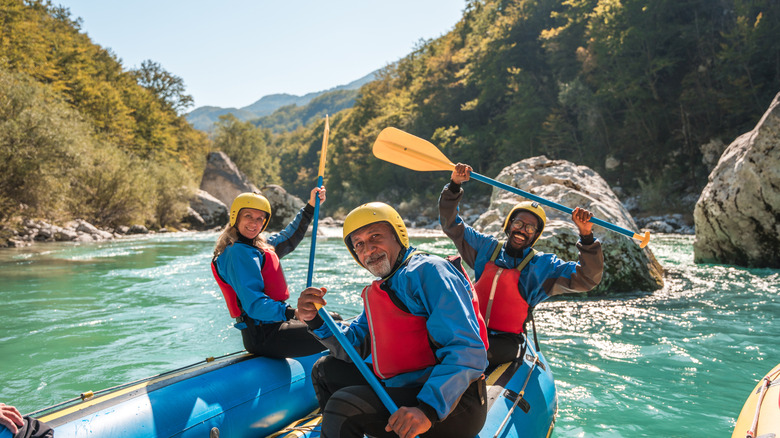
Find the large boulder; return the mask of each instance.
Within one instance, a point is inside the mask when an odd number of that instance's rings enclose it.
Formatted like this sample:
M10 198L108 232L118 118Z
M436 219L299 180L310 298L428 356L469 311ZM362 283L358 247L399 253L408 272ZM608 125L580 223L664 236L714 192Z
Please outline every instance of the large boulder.
M259 189L242 173L227 155L222 152L213 152L208 155L207 164L201 182L200 191L191 204L192 211L188 214L188 223L195 227L205 227L220 226L227 223L229 214L229 208L236 196L245 192L253 192L260 193L266 197L271 205L272 216L266 232L281 230L290 222L304 205L304 201L297 197L288 193L285 189L277 185L269 185ZM221 209L220 204L224 207L224 217Z
M505 168L497 175L496 180L543 198L571 208L579 206L590 210L597 218L630 230L638 229L631 216L604 180L594 170L563 160L550 160L543 156L523 160ZM590 293L600 294L639 290L648 291L663 288L663 270L648 247L641 249L633 239L596 225L593 229L595 235L602 243L605 261L604 275L600 284ZM544 207L548 220L542 236L534 247L541 251L555 254L561 259L573 261L578 260L578 252L575 245L579 238L577 229L570 215L549 207ZM506 238L502 228L504 220L514 205L526 199L496 187L491 196L490 206L473 225L478 231L493 235L502 240Z
M754 129L740 136L726 149L709 177L707 186L703 190L694 210L696 236L694 244L694 262L712 262L747 266L780 268L780 94L778 94Z
M207 159L207 163L201 180L200 189L208 193L229 207L236 196L245 192L257 192L258 190L238 168L226 154L220 151L209 153Z
M271 220L266 231L277 231L283 229L297 214L304 205L304 201L297 197L288 193L285 189L277 185L270 185L262 187L261 193L268 199L271 206L272 213Z
M191 211L185 219L193 228L200 229L206 229L223 226L228 223L229 215L228 208L225 203L203 190L198 190L190 204Z

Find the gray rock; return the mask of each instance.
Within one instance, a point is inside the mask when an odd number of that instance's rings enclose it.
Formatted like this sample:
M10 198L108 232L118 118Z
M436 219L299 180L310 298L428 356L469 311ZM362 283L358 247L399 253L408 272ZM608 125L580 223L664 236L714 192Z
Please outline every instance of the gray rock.
M207 229L206 223L200 214L196 211L190 206L188 206L186 215L182 219L182 223L188 224L194 228L200 230Z
M60 241L71 241L75 240L78 236L78 234L75 230L67 228L61 228L54 234L55 240Z
M113 239L113 234L99 229L93 225L83 220L75 220L78 224L75 229L76 232L80 232L88 234L92 236L94 240L109 240Z
M204 190L198 190L190 204L190 208L187 215L184 219L184 222L189 224L194 228L202 230L208 229L219 226L223 226L228 223L229 213L227 205L219 199Z
M630 230L639 230L634 220L604 180L594 170L563 160L550 160L541 155L518 162L502 170L495 179L535 195L571 208L579 206L590 210L597 218ZM645 291L658 289L663 286L663 270L648 247L641 249L633 239L598 226L593 227L595 237L602 241L605 260L605 269L602 283L592 292L597 294L641 290ZM565 260L577 260L578 253L575 245L579 238L577 229L571 219L571 215L543 206L548 218L542 237L535 247L544 252L550 252ZM504 219L514 205L526 199L501 189L494 188L488 208L473 225L479 231L504 239L505 235L502 229ZM461 209L462 216L471 213Z
M778 94L754 129L740 136L729 145L708 178L708 182L695 206L694 215L696 234L694 245L694 261L699 262L710 262L749 266L780 268L780 94Z
M127 234L149 234L149 230L144 226L142 225L137 224L133 225L128 229Z
M91 242L95 241L95 240L91 234L85 233L81 232L83 233L79 233L77 237L74 241L79 242Z
M282 229L291 221L292 221L299 211L306 203L296 196L290 194L280 186L276 185L269 185L262 188L261 193L268 199L271 206L272 213L271 220L266 231L277 231Z
M660 233L687 234L694 234L693 227L686 223L685 220L681 214L668 214L670 215L658 216L649 216L637 218L636 221L637 225L643 230L647 230Z
M230 159L227 155L220 151L213 152L208 155L206 167L200 185L200 189L208 193L220 201L229 208L234 198L241 193L248 192L258 191L257 187L252 184Z
M29 246L32 244L30 242L14 238L8 240L8 247L15 248L19 248Z

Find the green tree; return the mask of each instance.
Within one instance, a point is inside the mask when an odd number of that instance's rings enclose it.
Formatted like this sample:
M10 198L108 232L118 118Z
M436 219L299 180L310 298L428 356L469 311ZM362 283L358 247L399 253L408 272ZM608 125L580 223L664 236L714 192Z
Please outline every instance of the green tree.
M186 107L189 97L184 93L183 82L154 63L143 64L145 76L124 70L119 60L112 52L92 43L88 36L81 32L79 19L72 19L69 10L45 0L0 0L0 143L3 174L0 178L0 221L16 215L43 217L60 220L78 217L101 224L114 225L142 222L159 226L175 223L173 216L181 211L173 199L185 199L197 172L202 171L210 142L204 133L196 131L175 111ZM179 193L168 200L167 193ZM146 172L159 168L165 169L158 172Z
M139 84L153 93L156 98L166 106L179 114L194 104L192 96L185 93L186 89L183 79L168 72L158 63L151 60L146 60L141 62L141 67L131 71L136 78Z
M75 170L84 166L83 160L92 147L89 126L82 122L80 116L46 87L23 74L9 72L0 68L0 129L0 222L18 214L54 218L67 217L67 200L75 175Z
M279 183L279 158L275 151L269 149L271 134L269 130L255 127L251 122L243 122L231 114L220 116L214 128L213 135L213 146L215 150L220 150L227 154L237 166L250 180L254 184L259 187L269 184Z

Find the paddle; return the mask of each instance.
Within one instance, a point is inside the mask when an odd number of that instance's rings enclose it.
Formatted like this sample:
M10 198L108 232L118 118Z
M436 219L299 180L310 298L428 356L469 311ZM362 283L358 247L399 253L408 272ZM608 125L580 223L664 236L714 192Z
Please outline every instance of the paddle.
M378 158L412 170L423 171L451 171L456 167L435 145L421 138L392 127L388 127L382 130L373 146L373 153ZM474 179L497 187L566 213L571 214L573 209L481 175L472 171L469 176ZM597 218L593 217L590 222L637 240L641 249L649 243L650 235L648 230L643 236L632 231Z
M312 239L310 251L309 263L306 286L309 287L312 285L314 259L316 247L316 241L320 204L320 200L319 196L316 196L314 209L312 229ZM327 114L324 129L318 176L317 187L321 188L324 182L324 172L328 142L329 130L329 120Z
M324 307L318 306L318 314L319 314L344 350L375 392L391 415L398 410L397 406L384 389L372 371L368 368L363 359L349 342L346 337L341 331L331 316ZM311 287L312 283L318 221L320 200L318 195L315 201L315 208L312 229L312 239L309 262L309 267L306 286ZM326 119L318 175L318 180L317 187L322 187L324 176L325 159L327 150L329 127L328 117L326 115Z

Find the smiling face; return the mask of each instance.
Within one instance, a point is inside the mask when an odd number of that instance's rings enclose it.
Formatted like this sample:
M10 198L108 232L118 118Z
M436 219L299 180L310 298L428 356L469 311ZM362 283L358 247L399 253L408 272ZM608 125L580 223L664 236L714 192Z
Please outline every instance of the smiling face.
M244 208L239 211L237 221L236 227L239 233L246 238L252 240L256 238L263 229L263 227L267 218L267 213L260 210L249 208Z
M350 235L351 243L360 263L374 275L378 277L384 277L390 274L395 262L403 248L397 240L394 232L389 224L382 222L367 225L355 231Z
M509 244L513 249L520 250L532 245L535 241L537 235L540 231L539 222L538 218L532 213L525 211L521 211L512 218L506 231Z

